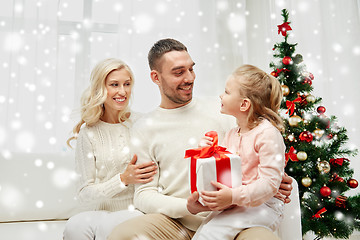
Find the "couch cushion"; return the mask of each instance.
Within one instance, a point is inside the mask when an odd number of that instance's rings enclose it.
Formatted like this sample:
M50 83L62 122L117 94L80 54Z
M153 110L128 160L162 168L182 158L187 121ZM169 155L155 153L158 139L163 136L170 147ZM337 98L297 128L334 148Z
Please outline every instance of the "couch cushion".
M0 154L0 164L1 168L0 173L0 222L18 221L27 220L62 219L66 219L79 211L78 204L75 198L76 194L75 187L74 157L72 153L55 154L15 153Z

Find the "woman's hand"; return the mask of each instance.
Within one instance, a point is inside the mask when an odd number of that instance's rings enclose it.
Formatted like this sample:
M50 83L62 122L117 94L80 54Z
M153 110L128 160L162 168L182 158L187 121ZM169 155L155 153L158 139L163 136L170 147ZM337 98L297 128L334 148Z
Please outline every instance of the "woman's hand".
M137 157L137 155L135 154L132 159L129 163L125 171L120 176L121 180L125 185L132 184L143 183L147 183L153 180L153 176L158 172L156 171L157 167L156 164L152 161L136 165Z
M219 189L218 191L203 191L201 192L201 196L203 200L203 203L213 211L220 211L228 208L232 206L232 193L231 188L228 187L218 182L211 181L211 184L215 187Z

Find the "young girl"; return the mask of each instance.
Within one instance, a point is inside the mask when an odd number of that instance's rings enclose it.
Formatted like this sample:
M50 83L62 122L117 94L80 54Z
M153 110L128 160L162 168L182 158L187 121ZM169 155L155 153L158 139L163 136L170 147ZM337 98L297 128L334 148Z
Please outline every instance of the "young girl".
M275 78L254 66L245 65L236 69L226 82L225 92L221 96L221 113L235 116L238 126L226 134L223 144L229 151L238 154L241 158L242 164L242 186L233 189L216 182L211 183L220 190L216 191L204 191L200 193L204 203L210 210L219 211L210 215L199 229L193 239L230 239L234 239L236 235L244 229L257 226L268 228L275 232L281 220L284 202L274 196L278 191L284 171L285 161L285 147L281 133L283 129L283 121L277 113L279 109L282 97L281 86ZM209 145L211 138L205 137L201 144Z
M83 212L70 218L66 225L64 232L64 240L106 239L113 227L125 220L143 214L138 211L126 211L133 202L134 184L150 182L156 171L156 165L152 162L136 165L136 156L131 157L129 151L129 129L139 116L133 112L128 107L134 82L133 72L123 61L116 59L105 59L95 66L91 74L91 84L83 94L81 100L81 120L73 129L74 136L68 140L69 147L71 140L76 139L75 165L78 176L78 199L92 211Z

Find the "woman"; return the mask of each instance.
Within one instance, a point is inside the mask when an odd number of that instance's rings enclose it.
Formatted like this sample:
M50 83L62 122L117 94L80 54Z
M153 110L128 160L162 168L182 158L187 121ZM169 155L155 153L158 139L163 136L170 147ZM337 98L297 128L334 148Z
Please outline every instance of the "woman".
M133 198L134 184L150 182L156 171L156 165L152 162L136 165L136 154L131 158L128 145L130 140L129 129L139 116L128 108L134 81L133 72L123 61L116 59L105 59L97 64L92 71L90 85L83 94L81 100L81 120L73 129L74 136L70 138L67 142L71 148L70 141L76 139L75 165L78 175L78 197L81 203L93 211L82 212L70 218L66 225L64 232L64 240L96 239L105 239L114 226L127 219L140 215L141 213L131 209Z

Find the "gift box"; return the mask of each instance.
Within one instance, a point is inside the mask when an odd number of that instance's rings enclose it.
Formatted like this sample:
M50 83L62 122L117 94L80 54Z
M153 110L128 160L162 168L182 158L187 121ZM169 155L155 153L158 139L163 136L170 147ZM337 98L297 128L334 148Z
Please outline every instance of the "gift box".
M189 165L189 178L191 194L195 191L200 192L204 190L209 191L214 191L218 190L211 184L211 181L219 182L231 188L237 187L242 184L241 159L238 155L233 154L228 151L224 147L218 146L218 136L216 132L212 131L205 135L213 138L213 142L211 146L186 150L185 154L185 158L190 158Z

